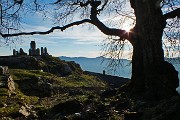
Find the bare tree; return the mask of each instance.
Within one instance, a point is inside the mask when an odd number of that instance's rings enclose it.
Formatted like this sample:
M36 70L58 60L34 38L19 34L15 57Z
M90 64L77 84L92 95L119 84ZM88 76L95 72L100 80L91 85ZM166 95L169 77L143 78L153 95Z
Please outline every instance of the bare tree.
M29 5L32 11L47 11L53 8L53 10L55 13L54 17L56 21L59 25L50 29L46 31L20 32L19 26L21 11L24 7L25 11L28 8L25 4L23 0L15 0L10 4L5 0L1 0L1 28L0 33L1 37L6 39L11 37L23 35L46 34L52 33L56 29L63 31L68 28L75 25L79 25L85 23L89 23L95 26L102 32L106 35L111 36L116 36L115 42L111 42L118 45L113 46L115 47L121 44L120 48L124 43L123 43L126 39L131 43L133 47L132 66L132 73L131 82L129 85L129 90L133 93L139 94L148 98L154 98L159 99L172 96L177 94L176 89L179 83L178 78L178 74L172 65L164 61L163 41L162 40L166 37L163 37L163 33L168 37L170 42L173 43L179 39L179 30L180 4L179 0L112 0L57 0L56 2L48 4L46 3L43 4L37 0L32 0L32 4ZM109 17L116 16L123 16L128 19L134 21L134 26L129 33L126 30L120 29L105 25L98 17L104 14L109 15ZM79 15L80 20L74 21L77 15ZM121 23L124 23L123 19L124 18L120 19ZM114 50L119 49L119 46L115 49L111 49ZM49 4L50 8L47 8Z

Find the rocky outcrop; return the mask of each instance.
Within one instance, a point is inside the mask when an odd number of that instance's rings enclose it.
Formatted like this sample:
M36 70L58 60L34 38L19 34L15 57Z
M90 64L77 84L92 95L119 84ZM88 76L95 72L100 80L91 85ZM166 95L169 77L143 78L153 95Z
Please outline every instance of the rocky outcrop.
M8 78L8 92L10 97L11 95L12 94L16 94L15 89L15 84L12 77L11 78L11 74Z
M25 118L23 119L29 119L27 118L34 119L38 117L36 114L36 111L33 110L33 106L32 105L30 106L26 104L24 105L22 105L19 110L19 114L20 112Z
M5 75L9 73L9 71L8 66L0 66L0 75Z
M7 66L9 66L11 68L20 69L37 70L42 70L46 72L49 72L55 74L59 76L64 76L71 75L73 73L81 74L82 72L81 66L74 62L66 62L55 57L49 56L8 56L6 57L0 57L0 65ZM3 74L7 73L9 71L6 71L6 67L0 67L0 75Z
M8 89L8 93L10 97L12 95L10 94L15 94L15 84L13 79L11 75L9 75L9 70L8 66L0 66L0 87L3 87Z
M1 76L0 83L0 87L6 88L8 91L9 96L13 95L11 94L16 94L15 89L15 84L13 79L11 75L7 75L5 76Z

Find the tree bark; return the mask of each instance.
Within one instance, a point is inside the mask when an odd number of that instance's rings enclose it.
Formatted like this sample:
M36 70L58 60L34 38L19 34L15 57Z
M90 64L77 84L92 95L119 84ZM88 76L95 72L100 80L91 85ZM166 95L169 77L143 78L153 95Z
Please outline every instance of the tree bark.
M132 75L131 82L130 86L132 91L131 92L136 94L140 94L145 97L149 99L160 99L173 96L173 95L177 94L176 89L179 85L178 74L177 72L171 64L167 63L164 59L164 55L162 47L162 39L163 29L165 28L166 22L163 18L163 15L160 7L157 7L156 2L156 0L131 0L131 5L133 8L135 12L136 20L136 25L133 30L134 33L136 33L136 37L134 39L133 47L132 68Z

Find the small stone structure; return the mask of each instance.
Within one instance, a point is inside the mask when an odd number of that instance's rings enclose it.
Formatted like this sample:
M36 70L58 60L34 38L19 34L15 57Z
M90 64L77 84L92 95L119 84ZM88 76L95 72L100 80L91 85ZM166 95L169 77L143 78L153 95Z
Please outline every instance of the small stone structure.
M15 84L13 79L11 75L9 75L9 71L8 66L0 66L0 73L1 77L0 82L0 87L3 87L8 89L9 96L13 95L11 94L16 94L15 91Z
M8 66L0 66L0 75L4 75L9 73L9 71Z
M104 69L103 71L103 75L106 75L106 71Z
M35 41L31 41L30 46L29 52L29 56L38 56L42 55L40 56L45 55L49 55L47 51L47 50L46 46L45 48L41 47L41 51L38 47L36 50L36 45ZM24 56L22 55L26 56L28 54L24 52L22 48L21 47L19 51L15 51L17 50L13 49L13 56Z
M13 50L13 55L15 56L17 56L22 55L20 56L25 55L26 55L28 54L24 52L22 48L20 48L19 52L14 49Z
M35 41L31 41L30 45L29 54L30 56L48 55L47 48L46 47L45 48L41 47L41 52L40 52L40 49L38 48L36 49L36 44ZM40 54L41 53L41 54Z
M11 74L8 78L8 82L7 80L8 84L8 91L10 97L11 95L12 94L16 94L15 91L15 84L12 77L11 78Z

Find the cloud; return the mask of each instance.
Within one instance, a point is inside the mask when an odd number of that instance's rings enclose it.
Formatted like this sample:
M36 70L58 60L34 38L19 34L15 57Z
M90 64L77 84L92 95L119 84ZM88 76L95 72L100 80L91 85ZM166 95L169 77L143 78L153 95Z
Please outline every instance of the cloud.
M65 52L67 51L63 52L59 52L61 53L54 55L57 56L62 56L75 57L83 57L94 58L98 56L100 56L101 51L90 51L82 52L84 51L79 51L73 54L69 52Z
M33 39L37 39L38 42L41 38L42 43L46 42L51 43L57 43L56 41L60 42L61 38L62 39L66 40L65 39L69 40L70 39L74 41L71 43L78 44L97 44L101 43L103 39L105 39L106 36L102 33L96 28L90 30L87 26L83 27L81 26L77 26L68 29L62 32L59 30L55 30L54 32L47 35L38 35L32 36ZM36 26L25 24L23 24L23 28L27 28L25 30L25 32L40 31L46 31L50 29L50 27L42 26Z

